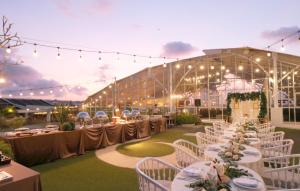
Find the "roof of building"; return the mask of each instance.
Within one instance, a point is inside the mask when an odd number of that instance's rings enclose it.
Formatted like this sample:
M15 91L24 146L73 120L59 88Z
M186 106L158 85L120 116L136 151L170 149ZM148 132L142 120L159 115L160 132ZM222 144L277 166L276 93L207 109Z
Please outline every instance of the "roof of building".
M50 107L54 106L52 104L40 99L23 99L7 98L2 98L0 99L2 103L8 103L6 104L12 105L18 108L22 108L30 105L31 106L46 106Z

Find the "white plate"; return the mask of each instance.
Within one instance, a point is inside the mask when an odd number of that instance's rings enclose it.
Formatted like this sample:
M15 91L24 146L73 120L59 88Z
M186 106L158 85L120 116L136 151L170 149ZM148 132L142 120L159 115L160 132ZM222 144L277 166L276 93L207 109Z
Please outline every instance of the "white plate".
M197 176L198 177L201 175L202 171L202 169L196 168L185 168L187 169L183 169L183 172L186 176L193 177Z

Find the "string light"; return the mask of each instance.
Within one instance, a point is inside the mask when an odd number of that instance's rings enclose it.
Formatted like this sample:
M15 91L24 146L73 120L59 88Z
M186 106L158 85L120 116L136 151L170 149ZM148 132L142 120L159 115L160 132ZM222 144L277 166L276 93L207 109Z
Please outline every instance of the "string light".
M98 59L100 62L102 60L101 55L101 51L98 51L99 56Z
M209 67L212 69L210 70L214 70L214 66Z
M37 44L35 43L34 42L34 47L33 56L36 57L38 56L37 49L36 48Z
M203 70L204 68L203 64L202 66L201 64L200 69Z
M6 53L9 54L11 53L11 49L9 45L6 49Z
M257 68L255 71L257 73L261 71Z
M281 47L281 51L284 52L285 51L285 47L283 42L284 40L283 38L281 41L282 43Z
M23 93L22 92L18 95L23 96Z
M81 54L82 50L81 49L77 51L79 51L79 61L81 62L83 60L82 56L82 52Z
M271 55L270 51L269 53L268 51L267 56L270 57Z
M136 63L136 55L133 55L133 63Z
M188 65L188 69L192 69L192 66L190 65Z
M225 70L225 66L221 66L221 70Z
M34 94L34 92L30 92L30 95L33 96Z
M60 51L60 47L57 47L57 57L55 57L59 60L61 57Z
M256 62L260 62L262 60L259 58L260 57L256 58Z
M50 94L53 94L53 92L54 91L50 90Z
M166 57L162 58L164 59L164 62L163 67L166 68L167 66L165 62Z
M238 69L238 70L242 71L243 70L243 66L239 66Z
M179 69L180 68L180 64L176 64L176 69Z

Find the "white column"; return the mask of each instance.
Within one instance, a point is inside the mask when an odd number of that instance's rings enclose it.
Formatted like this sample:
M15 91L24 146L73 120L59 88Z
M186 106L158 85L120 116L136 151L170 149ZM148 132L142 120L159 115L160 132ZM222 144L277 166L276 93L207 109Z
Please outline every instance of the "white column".
M169 106L170 112L173 112L174 111L172 97L173 90L172 86L173 84L172 79L173 81L172 74L172 65L171 63L167 64L169 65Z
M278 54L274 52L272 53L273 67L273 96L274 104L274 108L278 108L278 83L277 68Z

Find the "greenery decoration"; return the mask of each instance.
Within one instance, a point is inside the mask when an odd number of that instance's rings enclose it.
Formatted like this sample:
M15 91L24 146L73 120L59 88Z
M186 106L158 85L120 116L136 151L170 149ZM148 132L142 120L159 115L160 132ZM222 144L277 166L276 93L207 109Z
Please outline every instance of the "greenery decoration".
M176 123L177 125L186 124L194 124L198 122L199 121L196 115L189 114L187 113L182 113L184 114L180 114L176 116Z
M267 100L266 96L264 92L250 92L246 93L229 93L227 96L227 112L228 116L231 116L232 110L230 106L232 100L239 101L245 101L249 100L253 101L256 100L260 100L260 110L258 116L259 120L260 119L264 118L267 114Z
M0 140L0 150L2 153L3 154L6 156L7 156L13 159L14 157L13 152L10 145L5 142L2 140Z
M230 191L231 187L229 183L231 179L238 178L242 176L252 176L248 171L243 169L239 169L237 165L234 163L230 163L226 164L223 166L224 170L223 174L219 174L218 169L222 164L215 160L214 162L216 166L213 167L216 169L218 179L217 183L214 179L206 178L201 178L194 182L186 186L193 189L193 191L198 191L202 190L211 191Z

